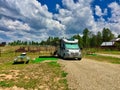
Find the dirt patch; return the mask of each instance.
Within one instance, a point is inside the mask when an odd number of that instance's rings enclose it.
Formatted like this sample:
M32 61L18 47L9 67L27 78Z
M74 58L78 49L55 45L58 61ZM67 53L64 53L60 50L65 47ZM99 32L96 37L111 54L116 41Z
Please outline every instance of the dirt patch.
M20 88L16 86L14 86L10 88L0 88L0 90L26 90L24 88Z
M68 72L67 78L69 86L70 89L75 90L120 90L120 65L118 64L113 64L102 62L100 62L88 59L82 59L81 61L69 60L59 60L59 64L60 62L63 66L64 64L64 69L67 73Z
M7 71L7 72L3 70L2 72L5 72L3 73L5 74L1 73L0 76L0 81L6 80L10 80L15 79L18 77L20 71L18 70L13 70Z

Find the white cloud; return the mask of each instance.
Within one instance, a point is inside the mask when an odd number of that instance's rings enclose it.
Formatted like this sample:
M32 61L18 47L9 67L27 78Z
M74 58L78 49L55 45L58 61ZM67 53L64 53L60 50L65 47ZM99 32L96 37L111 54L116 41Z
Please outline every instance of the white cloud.
M7 35L4 37L9 36L9 38L15 40L13 39L30 40L35 40L42 41L39 39L45 39L51 35L56 36L60 35L64 35L65 26L60 23L57 21L53 19L53 14L48 11L48 9L47 5L42 5L36 0L5 0L1 0L0 3L0 31L6 31L5 34L5 35ZM54 34L54 35L52 34L53 32ZM42 34L41 32L42 30Z
M4 41L5 37L6 38L10 41L11 40L15 40L19 39L24 40L31 40L40 41L50 36L59 36L63 37L68 36L75 34L81 34L83 31L83 29L87 28L92 31L96 33L97 31L101 31L104 27L108 27L109 28L115 33L119 33L120 31L120 6L116 3L115 2L110 4L108 7L111 8L112 16L106 22L105 19L102 17L105 16L108 14L108 8L105 8L103 11L97 4L95 7L95 14L100 17L98 21L95 21L94 18L92 9L90 5L93 0L79 0L75 4L73 0L62 0L63 6L64 8L60 7L60 5L58 4L56 4L56 9L60 13L54 14L48 11L48 9L47 5L42 5L36 0L0 0L0 41L2 37Z
M106 15L107 15L107 9L104 9L104 12L102 12L102 8L101 10L100 6L96 5L95 8L95 14L100 17Z
M65 9L61 8L59 10L59 14L54 15L55 19L56 17L58 21L59 20L62 24L66 26L66 34L71 34L69 35L77 33L82 33L84 28L90 28L88 29L92 30L96 28L96 26L92 12L91 7L90 9L90 4L92 0L86 1L88 0L80 0L77 2L75 4L73 0L63 0L63 4L66 8Z
M97 30L98 29L101 31L104 27L109 28L112 32L113 33L117 36L119 33L120 35L120 12L119 14L120 10L120 6L115 2L114 2L109 5L108 6L111 10L111 17L107 20L109 21L104 21L106 20L102 17L101 16L97 22L96 21L97 26Z
M6 27L11 30L30 30L30 28L28 24L26 23L21 22L16 20L14 21L10 19L6 18L4 18L4 17L0 19L0 24L1 28L2 26Z
M115 2L114 2L110 4L109 7L110 8L112 9L112 16L109 20L112 22L120 23L120 5L119 5Z
M56 10L59 10L60 9L60 5L58 4L56 4Z
M111 7L112 16L113 17L109 18L109 24L111 28L116 35L119 34L120 34L120 12L119 14L120 10L120 5L119 5L115 2L114 2L110 4L109 7L110 9Z
M100 17L97 22L96 20L95 22L92 10L90 6L90 5L92 1L93 0L80 0L76 3L73 2L73 0L63 0L63 4L66 8L65 9L61 9L60 7L59 12L60 13L53 16L58 19L62 24L66 26L66 31L67 35L70 35L76 33L74 34L78 33L82 33L84 28L88 28L90 30L95 33L99 31L102 31L104 27L109 28L113 33L117 35L118 34L120 33L120 6L115 2L111 3L109 6L109 8L113 9L111 10L112 14L112 17L109 18L107 22L103 17L108 15L109 17L108 12L108 8L101 9L100 6L96 5L95 8L95 14ZM111 23L111 22L115 22L116 23Z

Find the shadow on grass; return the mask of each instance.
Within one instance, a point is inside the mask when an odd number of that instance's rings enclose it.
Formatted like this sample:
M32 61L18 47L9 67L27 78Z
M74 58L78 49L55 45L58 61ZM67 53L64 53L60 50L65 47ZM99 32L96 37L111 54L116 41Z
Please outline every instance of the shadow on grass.
M76 59L70 58L72 59L63 59L61 60L70 61L81 61L83 59Z
M59 57L53 56L39 56L39 58L57 58Z
M83 59L81 58L66 58L58 57L59 59L67 61L81 61Z
M16 61L18 62L13 62L13 65L18 64L28 64L30 62L28 61Z

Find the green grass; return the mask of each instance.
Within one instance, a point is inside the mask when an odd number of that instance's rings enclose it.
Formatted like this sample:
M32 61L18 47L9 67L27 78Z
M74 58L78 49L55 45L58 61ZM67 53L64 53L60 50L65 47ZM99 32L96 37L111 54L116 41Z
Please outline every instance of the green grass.
M63 71L62 70L62 75L61 73L62 77L66 77L68 73L67 73Z
M3 87L10 87L14 85L12 82L2 81L0 81L0 86Z
M95 54L93 55L86 55L85 58L87 58L99 61L112 63L116 64L120 64L120 58L113 57L109 56L102 56Z

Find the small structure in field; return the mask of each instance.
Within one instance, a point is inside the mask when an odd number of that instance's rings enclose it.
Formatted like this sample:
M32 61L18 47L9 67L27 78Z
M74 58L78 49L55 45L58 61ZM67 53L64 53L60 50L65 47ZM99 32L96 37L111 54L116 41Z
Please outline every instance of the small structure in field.
M28 64L30 59L27 55L26 57L26 53L21 53L20 55L15 58L13 64L24 64L22 63Z
M114 39L110 40L112 41L107 42L103 42L101 45L102 48L105 49L120 50L120 38L116 38Z
M3 46L7 45L6 44L6 42L2 42L1 44L0 42L0 47Z

